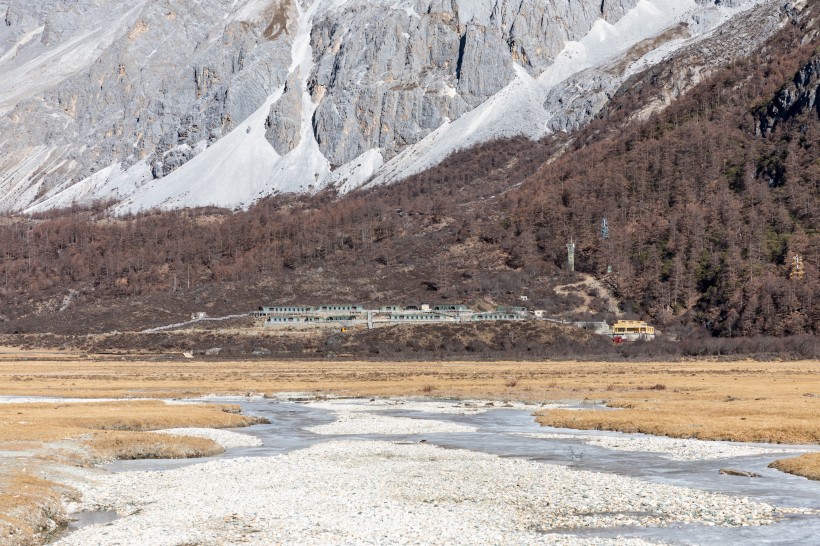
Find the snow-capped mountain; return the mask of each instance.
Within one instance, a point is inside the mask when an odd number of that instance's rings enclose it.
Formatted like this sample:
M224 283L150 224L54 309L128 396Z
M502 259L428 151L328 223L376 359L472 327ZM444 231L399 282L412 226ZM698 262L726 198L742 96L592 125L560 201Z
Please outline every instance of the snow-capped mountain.
M33 212L99 201L111 202L115 213L197 206L247 207L261 197L280 192L312 192L332 185L345 192L366 185L390 183L433 166L454 151L497 138L522 135L534 138L577 128L597 114L629 77L673 57L686 60L663 102L645 105L640 115L665 106L715 68L758 46L788 20L789 10L799 10L806 1L736 0L197 0L0 0L0 210Z

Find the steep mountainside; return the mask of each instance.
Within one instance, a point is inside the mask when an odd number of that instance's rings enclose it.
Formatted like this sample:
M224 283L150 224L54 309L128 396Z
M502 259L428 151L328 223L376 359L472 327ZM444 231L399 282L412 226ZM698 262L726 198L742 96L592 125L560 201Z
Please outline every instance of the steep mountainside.
M820 54L820 4L812 3L761 47L711 75L659 112L647 111L647 105L665 103L679 84L679 59L670 59L635 75L614 93L610 104L583 131L534 141L524 138L501 140L456 153L437 166L397 184L359 190L341 196L329 191L310 196L285 195L264 199L244 213L210 209L112 218L99 210L49 213L32 219L7 219L0 227L0 291L4 304L0 331L76 333L139 329L183 321L191 312L205 310L214 315L244 312L263 303L386 302L464 302L479 307L518 302L521 295L553 316L594 316L611 320L615 317L598 287L584 282L591 274L615 296L625 314L649 318L665 331L688 337L701 326L720 336L820 334L820 153L820 117L816 68ZM576 240L578 277L566 272L566 242ZM803 257L803 275L795 275L794 255ZM603 217L608 218L608 239L600 230Z
M112 203L116 213L195 206L246 207L262 197L282 192L315 192L330 186L345 192L361 186L395 182L435 165L456 150L500 138L521 135L534 138L581 127L599 112L626 79L664 60L679 59L668 93L645 108L659 109L713 71L756 48L780 28L806 1L740 0L583 0L577 2L501 0L178 0L119 2L111 0L2 0L0 10L0 210L33 212L101 201Z

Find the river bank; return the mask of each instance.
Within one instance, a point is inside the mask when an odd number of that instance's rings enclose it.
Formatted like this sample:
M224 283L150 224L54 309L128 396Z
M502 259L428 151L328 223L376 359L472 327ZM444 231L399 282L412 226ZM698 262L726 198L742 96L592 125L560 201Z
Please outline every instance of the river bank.
M75 485L83 494L75 510L117 512L119 519L82 528L58 541L61 546L88 544L282 543L291 544L470 544L491 542L501 544L683 544L738 540L750 543L801 538L806 533L820 532L820 485L765 468L765 462L780 453L812 448L692 441L682 459L680 442L645 452L633 441L651 442L652 437L595 432L575 433L554 428L544 433L531 416L534 406L481 401L448 401L419 399L293 400L277 399L220 400L240 404L245 412L267 418L272 424L252 427L240 433L261 440L262 446L240 448L208 461L122 461L97 472L93 479ZM718 475L724 464L766 473L760 480ZM615 450L610 445L616 440L627 442Z

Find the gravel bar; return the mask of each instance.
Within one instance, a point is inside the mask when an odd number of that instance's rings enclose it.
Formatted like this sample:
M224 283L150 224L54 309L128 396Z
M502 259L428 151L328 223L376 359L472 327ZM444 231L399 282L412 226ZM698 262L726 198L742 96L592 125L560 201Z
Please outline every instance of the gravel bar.
M808 452L808 449L790 448L749 446L736 443L690 439L680 439L648 436L640 437L623 435L609 436L550 433L521 433L520 436L543 439L580 440L590 445L618 451L658 453L670 459L680 461L700 461L716 459L763 455L768 454L796 454Z
M801 513L801 509L782 509L747 499L610 474L576 470L562 466L429 445L367 441L334 440L275 457L225 459L159 472L131 472L101 475L92 483L80 485L84 499L77 511L114 510L123 517L109 524L85 527L59 541L58 545L159 545L240 543L253 544L609 544L640 545L648 543L637 539L570 535L573 529L593 529L634 525L661 526L676 523L698 523L715 526L752 526L769 524L787 513Z
M173 435L178 436L185 436L209 439L219 444L226 449L246 447L257 447L263 445L260 439L250 435L224 430L204 428L174 428L155 431L156 433Z
M435 412L439 414L474 414L484 410L473 404L467 405L396 399L374 399L369 402L360 399L342 400L333 400L312 402L304 405L311 408L333 411L335 422L306 428L311 432L323 435L401 435L470 432L476 432L475 427L444 421L379 415L373 412L398 409L410 411Z

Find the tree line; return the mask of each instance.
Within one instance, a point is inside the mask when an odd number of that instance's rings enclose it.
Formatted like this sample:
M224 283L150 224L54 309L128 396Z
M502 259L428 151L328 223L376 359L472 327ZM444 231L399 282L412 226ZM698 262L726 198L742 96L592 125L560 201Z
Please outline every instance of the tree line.
M762 50L719 71L663 111L639 122L630 118L640 105L659 91L663 82L633 81L592 124L575 135L557 135L536 143L522 138L494 142L454 154L438 166L395 185L338 196L329 190L313 196L275 196L237 213L214 208L110 217L103 206L54 211L27 218L11 217L0 222L0 291L9 316L38 313L37 302L65 294L68 289L86 290L92 299L131 298L230 283L258 286L285 281L296 295L309 300L311 291L298 283L307 274L369 279L349 297L365 300L380 289L396 295L412 286L444 298L467 300L492 293L495 298L513 300L525 285L539 295L539 305L549 305L551 286L566 281L566 242L577 241L577 269L605 280L628 312L665 324L700 324L719 336L779 335L817 333L820 320L820 242L817 235L820 174L820 119L814 110L784 122L764 137L755 133L755 115L799 69L817 55L817 38L801 44L807 28L789 27ZM791 278L794 255L803 257L803 279ZM608 220L608 238L600 231L603 217Z

